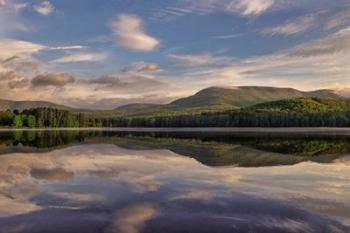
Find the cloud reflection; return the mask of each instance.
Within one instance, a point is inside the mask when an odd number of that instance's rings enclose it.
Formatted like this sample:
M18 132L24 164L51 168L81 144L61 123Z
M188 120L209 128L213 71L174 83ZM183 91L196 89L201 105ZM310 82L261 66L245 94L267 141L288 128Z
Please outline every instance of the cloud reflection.
M308 162L291 166L260 168L219 167L214 168L205 166L194 159L176 154L168 150L140 150L126 149L111 145L83 145L42 153L21 153L5 154L0 156L0 226L9 227L30 221L34 225L33 232L45 232L58 215L62 217L62 225L66 220L75 222L66 232L71 232L86 220L97 229L101 232L161 232L162 226L173 226L168 232L176 232L186 229L199 233L199 227L207 233L215 227L222 232L229 232L227 226L235 226L238 233L247 228L247 222L253 222L253 229L265 229L260 232L312 232L322 227L326 227L345 232L350 229L350 219L343 214L349 209L350 167L336 163L327 165ZM337 199L337 211L323 207L318 202L334 204ZM206 228L206 223L214 225ZM179 221L185 224L174 224ZM32 232L23 230L17 232Z

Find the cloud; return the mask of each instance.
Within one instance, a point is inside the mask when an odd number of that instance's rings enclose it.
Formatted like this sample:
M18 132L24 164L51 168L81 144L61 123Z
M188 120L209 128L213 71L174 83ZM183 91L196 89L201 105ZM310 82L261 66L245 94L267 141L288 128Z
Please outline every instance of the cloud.
M5 10L9 11L13 11L11 12L16 13L28 7L28 3L24 2L20 3L15 3L5 0L0 0L0 7L1 7L5 8L4 7L8 8Z
M159 40L151 36L146 34L142 20L138 16L126 14L122 14L109 22L109 26L112 31L116 43L121 46L125 48L137 51L145 52L149 52L157 48L160 44Z
M84 49L85 47L86 46L78 45L73 45L69 46L65 46L53 47L49 48L49 50L75 50Z
M69 63L86 62L94 62L101 61L105 59L106 59L106 55L101 53L75 53L57 59L52 61L52 62L59 63ZM61 47L61 51L62 50L65 48ZM66 47L65 49L67 49ZM72 49L71 47L70 49Z
M43 86L47 86L62 87L68 84L74 83L75 82L75 78L72 76L67 74L61 73L62 74L47 73L49 74L45 74L39 75L37 76L32 79L31 84L35 87Z
M274 6L275 2L274 0L198 0L194 1L190 0L179 0L175 6L176 7L170 7L158 13L159 16L164 16L168 15L173 16L182 16L188 14L200 14L200 15L218 12L224 12L229 13L238 14L245 17L256 16L260 15L267 11Z
M256 85L286 87L292 87L304 90L310 90L326 88L334 88L350 86L350 28L346 28L320 39L300 44L292 48L263 56L257 56L239 60L233 60L228 63L218 67L206 66L196 67L188 71L186 70L178 76L179 82L190 84L192 89L199 90L206 87L215 85L224 86Z
M54 12L55 9L53 5L48 1L44 1L38 4L33 6L33 8L36 12L45 16L47 16Z
M192 190L188 190L183 193L173 195L173 196L169 199L173 201L178 200L194 199L205 200L211 200L213 197L213 193L207 190L191 189Z
M295 48L290 52L290 56L303 57L308 57L326 55L330 55L343 52L349 52L350 48L350 26L337 32L325 38L314 41L300 45Z
M230 39L240 37L244 35L243 33L238 33L236 34L230 34L224 35L212 36L212 39Z
M18 3L13 5L15 11L18 12L28 7L28 3Z
M134 63L130 66L127 66L122 69L122 72L125 73L156 73L162 71L158 64L152 63L148 63L141 61L143 62L138 62Z
M158 64L157 64L149 63L151 64L146 64L138 70L139 72L144 73L154 73L160 71L160 68Z
M95 84L104 86L109 87L113 87L114 91L118 90L115 88L119 87L119 93L125 92L128 93L132 90L136 91L136 89L141 92L142 88L145 94L145 89L150 90L155 90L160 87L164 85L164 83L154 78L141 75L142 74L136 74L130 73L128 74L120 74L120 77L116 77L115 75L104 75L95 79L88 80L87 83L90 84Z
M74 176L74 173L73 172L69 172L62 168L46 169L39 168L35 169L31 169L30 173L33 178L41 180L56 181L64 181L70 179Z
M132 206L127 207L119 211L113 224L108 232L133 233L138 233L145 223L147 221L156 217L158 213L158 210L152 204L144 203L142 204L136 204Z
M180 55L170 54L169 57L174 60L188 65L195 66L199 66L208 64L212 62L213 58L210 54L206 54L190 55Z
M2 85L6 85L11 89L20 89L28 86L29 82L26 78L19 74L13 71L10 71L6 72L0 72L0 84Z
M288 36L297 34L302 33L308 30L316 25L318 17L315 15L310 15L306 16L300 17L299 18L289 21L282 25L270 28L267 28L263 30L263 34L276 35L284 35Z
M344 26L349 26L350 24L350 9L345 9L335 14L328 18L325 24L324 28L327 30L329 30Z
M18 3L10 1L6 1L2 0L0 3L0 20L1 24L0 31L0 36L3 37L18 31L20 32L24 32L26 33L31 31L31 28L29 22L22 19L19 13L19 12L28 7L28 3Z
M38 44L30 42L11 39L4 39L0 40L0 49L1 47L0 54L0 59L7 59L14 56L29 56L39 52L40 51L46 48L45 46Z
M105 85L112 86L119 85L123 85L123 83L117 77L110 75L105 75L96 79L92 79L87 82L93 84Z
M40 62L32 58L25 57L13 56L0 62L0 71L1 69L1 68L6 70L9 71L15 71L16 73L27 74L34 73L38 70L40 66Z
M237 10L239 10L241 14L245 16L252 15L258 15L264 12L268 9L274 4L274 0L239 0L237 3L233 2L232 1L228 8L228 9Z

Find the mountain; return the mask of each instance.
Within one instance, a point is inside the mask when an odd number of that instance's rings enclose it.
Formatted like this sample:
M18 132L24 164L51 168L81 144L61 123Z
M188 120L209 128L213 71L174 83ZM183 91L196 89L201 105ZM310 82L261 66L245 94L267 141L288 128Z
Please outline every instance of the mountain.
M35 108L42 107L56 108L57 109L66 110L75 111L75 109L62 105L57 104L49 102L43 101L16 101L6 100L0 99L0 110L2 110L3 111L8 109L13 110L17 110L21 111L25 109Z
M310 98L314 97L332 99L345 99L331 90L318 90L309 92L305 92L290 88L263 87L257 86L242 86L240 87L234 87L230 88L226 87L212 87L204 89L189 97L179 99L165 105L141 104L131 104L120 107L112 111L104 111L102 115L119 116L136 116L180 114L188 113L213 112L237 109L252 106L261 103L286 99L303 98Z
M163 105L159 104L130 104L119 107L113 110L95 111L95 114L99 116L139 116L152 115L152 116L168 114L201 113L202 112L213 112L237 109L251 106L256 104L273 101L286 99L315 97L331 99L345 99L342 96L331 90L318 90L309 92L305 92L290 88L263 87L257 86L243 86L239 87L212 87L204 89L193 95L185 98L179 99L168 104ZM30 108L45 107L74 111L75 112L87 112L87 110L75 109L65 106L43 101L20 101L0 100L0 110L13 109L21 110Z
M192 96L174 101L171 105L188 108L189 107L212 106L233 106L238 108L245 107L260 103L277 100L286 99L298 98L303 97L315 97L333 99L341 99L342 97L336 94L331 90L320 90L308 92L305 92L290 88L263 87L253 86L243 86L239 87L229 88L215 87L211 87L203 90L199 92Z

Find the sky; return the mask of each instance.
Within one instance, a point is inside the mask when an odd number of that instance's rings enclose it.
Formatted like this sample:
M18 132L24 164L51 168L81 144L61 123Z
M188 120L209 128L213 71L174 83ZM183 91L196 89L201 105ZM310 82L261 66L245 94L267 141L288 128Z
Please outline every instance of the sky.
M302 90L333 89L346 94L350 85L350 0L167 0L53 0L49 1L35 0L0 0L0 98L14 100L43 100L80 108L107 109L130 103L167 103L175 99L193 94L201 89L213 86L233 87L238 86L265 86L290 87Z

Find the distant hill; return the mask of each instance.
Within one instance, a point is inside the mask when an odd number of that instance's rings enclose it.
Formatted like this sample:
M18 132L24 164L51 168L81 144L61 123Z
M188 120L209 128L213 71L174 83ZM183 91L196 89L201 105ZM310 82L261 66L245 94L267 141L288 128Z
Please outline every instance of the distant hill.
M159 104L137 104L139 103L125 105L112 110L98 111L93 112L98 116L143 116L150 115L154 116L159 115L168 115L192 113L211 112L223 111L237 109L247 107L258 104L268 102L287 99L316 97L330 99L345 99L331 90L318 90L309 92L305 92L290 88L263 87L257 86L242 86L240 87L212 87L204 89L193 95L185 98L179 99L168 104L163 105ZM20 101L0 100L0 110L13 109L19 110L42 107L47 107L78 112L78 111L87 112L87 110L75 109L65 106L43 101Z
M332 90L318 90L309 92L305 92L290 88L263 87L257 86L228 87L211 87L200 91L192 96L180 99L177 100L165 105L143 104L131 104L117 108L113 111L103 111L103 114L115 116L137 116L154 115L181 114L191 112L191 113L210 112L230 110L252 106L261 103L287 99L314 97L332 99L344 99L342 96L338 95Z
M13 110L17 110L21 111L25 109L35 108L42 107L56 108L57 109L74 111L75 109L65 106L49 102L41 101L16 101L6 100L0 99L0 110L6 110L8 109Z
M291 111L303 113L314 113L337 112L341 112L350 111L350 101L346 100L327 99L315 98L297 98L295 99L289 99L267 102L259 104L246 108L246 110L272 111Z
M214 87L208 88L201 91L192 96L174 101L170 104L173 105L183 107L217 106L226 106L245 107L260 103L277 100L285 99L289 99L303 97L314 97L334 99L341 99L342 97L336 94L331 90L320 90L309 92L305 92L290 88L263 87L253 86L244 86L240 87L230 88Z

